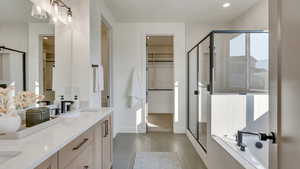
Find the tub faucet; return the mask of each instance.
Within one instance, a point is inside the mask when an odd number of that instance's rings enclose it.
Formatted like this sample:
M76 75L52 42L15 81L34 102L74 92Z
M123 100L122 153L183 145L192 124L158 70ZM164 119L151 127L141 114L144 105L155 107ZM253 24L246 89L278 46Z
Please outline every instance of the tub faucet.
M237 144L240 148L241 151L245 151L245 149L246 145L243 142L243 135L251 135L258 136L258 137L260 141L264 141L271 140L274 145L276 142L276 137L274 132L271 132L269 135L265 133L258 133L252 132L242 131L238 130L236 138Z

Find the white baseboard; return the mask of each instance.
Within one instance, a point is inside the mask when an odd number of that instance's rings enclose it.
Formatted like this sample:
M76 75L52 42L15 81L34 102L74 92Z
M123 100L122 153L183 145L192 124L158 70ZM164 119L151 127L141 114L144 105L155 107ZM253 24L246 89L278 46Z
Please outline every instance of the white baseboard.
M143 129L138 129L135 127L123 127L119 129L118 133L146 133L146 129L141 128Z
M188 138L192 144L196 151L199 155L202 160L207 167L208 165L208 159L207 154L203 149L192 135L190 132L191 131L186 130L186 134Z

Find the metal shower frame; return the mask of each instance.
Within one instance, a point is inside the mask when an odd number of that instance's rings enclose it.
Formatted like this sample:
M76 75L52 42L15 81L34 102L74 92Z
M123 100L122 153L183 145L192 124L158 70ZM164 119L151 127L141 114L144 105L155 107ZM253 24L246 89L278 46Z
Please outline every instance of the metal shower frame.
M199 138L199 125L198 121L199 117L199 112L197 112L197 119L196 117L197 122L197 126L196 130L197 134L195 137L189 127L190 123L189 120L190 114L189 109L190 111L189 103L190 105L189 91L190 89L189 84L190 86L189 77L189 69L190 65L189 60L190 53L195 49L197 49L197 84L199 80L199 47L201 43L202 43L209 38L210 39L209 52L209 80L210 85L207 85L207 92L208 90L211 96L213 93L213 82L214 58L214 43L215 35L218 34L241 34L246 33L244 34L251 33L267 33L266 31L262 30L215 30L213 31L212 31L195 45L187 52L187 129L196 140L199 144L205 153L207 153L207 151L205 147L200 143ZM197 98L197 111L199 108L199 95ZM198 95L199 91L197 89L195 92L194 90L194 95Z

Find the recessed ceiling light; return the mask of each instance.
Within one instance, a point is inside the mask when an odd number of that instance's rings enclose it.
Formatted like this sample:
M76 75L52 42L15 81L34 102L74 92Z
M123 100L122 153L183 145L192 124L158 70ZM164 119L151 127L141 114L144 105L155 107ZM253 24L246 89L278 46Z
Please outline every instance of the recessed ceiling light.
M43 37L44 40L48 40L48 37Z
M228 2L223 4L223 8L227 8L231 6L232 5Z

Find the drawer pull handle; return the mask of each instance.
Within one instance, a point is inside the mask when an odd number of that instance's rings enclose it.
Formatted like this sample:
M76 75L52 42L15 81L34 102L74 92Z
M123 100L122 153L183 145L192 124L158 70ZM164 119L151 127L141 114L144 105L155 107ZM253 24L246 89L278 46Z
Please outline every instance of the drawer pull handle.
M73 151L80 149L80 147L81 147L90 139L86 138L79 144L79 145L73 148Z
M84 166L83 169L88 169L90 167L88 166Z

